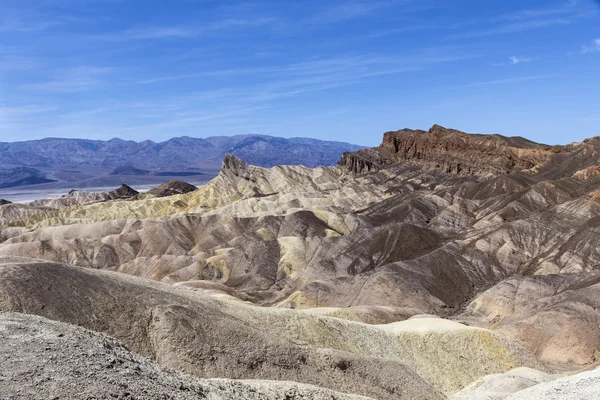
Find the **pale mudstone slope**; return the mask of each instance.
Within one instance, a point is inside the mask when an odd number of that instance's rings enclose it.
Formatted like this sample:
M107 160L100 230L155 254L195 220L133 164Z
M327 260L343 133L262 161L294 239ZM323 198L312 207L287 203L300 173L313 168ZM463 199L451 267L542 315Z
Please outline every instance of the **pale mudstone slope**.
M600 369L585 372L555 380L547 383L537 385L508 396L503 400L568 400L595 399L600 398Z
M112 338L85 329L35 316L12 313L0 313L0 398L43 400L51 398L86 399L94 398L141 399L149 400L160 399L258 400L283 398L293 400L367 400L366 397L348 395L312 386L288 382L264 381L240 381L221 379L210 380L194 378L160 366L149 359L132 353Z
M526 368L518 368L505 373L489 375L478 380L457 394L451 397L452 400L501 400L512 394L531 387L552 381L556 378L546 373L537 370Z
M600 398L600 369L582 372L567 376L551 376L539 371L524 368L520 368L507 373L491 375L479 380L456 395L451 397L451 400L588 400Z
M107 333L123 342L134 351L155 358L160 364L202 377L212 378L289 380L380 399L440 399L457 392L477 379L490 373L507 371L521 366L540 367L537 362L522 349L489 330L469 327L453 322L436 319L420 319L379 326L374 326L332 318L315 316L293 310L262 308L234 301L217 300L189 288L170 286L115 273L20 259L4 259L0 264L0 310L34 314Z

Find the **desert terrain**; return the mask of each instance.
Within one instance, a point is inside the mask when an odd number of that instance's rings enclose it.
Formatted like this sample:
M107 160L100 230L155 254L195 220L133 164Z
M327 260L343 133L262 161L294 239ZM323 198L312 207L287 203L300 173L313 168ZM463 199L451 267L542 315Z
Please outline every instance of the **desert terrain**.
M427 131L406 129L385 133L380 147L343 153L336 166L255 166L232 154L224 155L218 175L202 184L179 177L150 190L138 190L126 185L102 191L71 191L63 197L0 204L0 398L273 399L411 399L512 400L591 399L600 396L600 252L597 245L600 229L600 137L562 146L539 144L523 138L468 133L435 125Z

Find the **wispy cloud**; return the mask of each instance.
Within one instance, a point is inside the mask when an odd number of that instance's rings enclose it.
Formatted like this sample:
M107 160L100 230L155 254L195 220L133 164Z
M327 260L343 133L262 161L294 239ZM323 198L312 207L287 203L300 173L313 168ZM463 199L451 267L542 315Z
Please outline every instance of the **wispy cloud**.
M51 79L36 83L29 83L19 86L23 90L35 92L72 93L87 91L94 89L101 85L104 81L103 77L110 72L115 70L110 68L83 66L79 66L70 69L57 71Z
M448 36L449 39L468 39L503 34L517 33L551 26L562 25L566 25L572 23L578 18L584 17L584 15L580 15L569 18L536 19L536 20L515 22L500 25L489 29L465 32Z
M319 24L331 24L356 19L368 17L373 15L384 9L411 2L414 0L351 0L329 6L311 18L309 22Z
M102 127L108 136L137 134L152 135L171 135L175 132L203 132L214 128L221 132L231 129L231 133L246 133L253 130L267 133L271 129L267 110L277 108L282 99L298 97L366 82L380 76L401 74L463 59L471 55L457 55L437 49L420 53L401 55L382 55L336 57L263 67L226 69L200 72L204 79L187 75L178 75L158 77L136 84L149 86L162 81L192 79L191 83L208 80L218 82L215 90L193 91L184 91L160 97L152 96L143 101L111 103L111 107L105 108L106 102L99 101L96 107L88 105L81 110L62 110L51 118L46 117L41 113L35 118L23 114L19 119L16 113L11 123L23 123L33 127L38 124L45 135L76 135L77 130L81 132ZM108 80L109 69L85 67L55 76L52 80L24 87L29 91L49 91L61 93L93 90ZM231 77L242 78L247 84L239 85L231 84ZM154 90L138 87L136 91ZM72 83L72 77L80 77Z
M465 90L477 94L485 88L495 100L512 104L504 90L544 83L559 86L564 83L543 74L553 72L554 52L565 52L551 40L569 29L560 45L585 53L600 51L600 41L588 41L582 35L594 28L589 0L569 3L565 0L550 0L541 8L526 9L522 2L501 7L515 12L493 16L493 8L476 2L467 10L463 1L413 0L303 0L299 2L279 2L272 0L184 0L173 3L158 2L145 13L125 13L123 7L134 7L128 0L39 0L36 8L15 0L0 0L2 4L14 4L15 12L0 11L0 105L0 130L3 135L69 135L127 135L142 138L190 134L248 133L295 125L296 133L341 129L329 119L314 119L314 125L297 123L334 105L362 111L379 121L393 118L360 98L377 98L388 108L390 102L427 109L419 103L421 96L390 100L398 93L404 93L418 86L420 92L431 92L457 81L482 90ZM453 93L441 95L439 102L451 97L446 106L468 107L477 103L461 104ZM547 71L523 72L539 58L549 65ZM544 37L516 33L545 28ZM473 79L471 59L476 58L479 70ZM449 43L444 34L457 34L449 39L466 39ZM447 27L459 21L452 31ZM590 57L578 57L582 63Z
M326 58L295 63L247 68L237 68L206 71L195 73L156 77L137 81L136 84L151 84L169 81L188 80L203 78L210 78L223 79L230 77L252 76L251 80L259 87L258 91L253 88L254 98L271 99L351 85L365 79L378 76L399 74L405 72L424 69L437 64L449 63L475 57L471 54L455 54L438 49L404 56L388 55L355 56Z
M468 39L496 35L517 33L532 30L562 25L568 25L583 19L592 17L597 14L597 10L586 7L580 6L578 2L569 1L560 6L536 9L527 9L497 16L485 21L486 28L466 31L448 36L447 39Z
M22 15L24 14L13 10L3 10L3 15L0 19L0 33L32 33L44 30L59 24L59 22L52 20L46 20L37 17Z
M187 38L197 36L200 32L196 29L191 27L179 26L171 26L169 27L158 27L136 28L129 29L122 32L104 35L105 36L99 36L104 39L113 40L126 40L149 39L180 38Z
M434 25L418 24L412 25L408 24L399 28L381 29L375 30L354 35L346 35L338 37L334 40L330 40L324 43L324 45L329 47L338 46L350 46L360 44L364 42L373 41L392 36L400 37L404 34L417 34L415 32L431 30L438 28Z
M546 79L558 76L557 74L547 74L545 75L539 75L519 77L488 81L478 82L466 85L465 87L474 87L494 85L505 84L528 81L543 79Z
M565 1L562 6L534 9L526 9L501 15L491 19L491 22L506 21L523 21L538 18L545 18L555 16L574 14L572 13L580 11L575 8L580 4L577 0Z
M508 61L504 62L493 62L490 64L494 67L499 67L509 65L516 65L524 63L527 63L535 59L531 57L521 56L512 56L508 58Z
M4 120L26 116L32 115L36 115L42 113L49 112L57 110L56 106L29 105L28 105L12 107L6 107L0 106L0 119Z
M239 18L230 18L219 20L209 23L198 22L194 24L183 25L155 26L135 27L120 31L106 33L90 36L92 38L110 41L152 40L153 39L184 39L195 38L221 31L240 29L245 28L260 27L273 22L277 19L273 17L260 17L243 19Z
M596 52L600 51L600 38L593 40L591 44L581 46L581 53L584 54L589 53Z
M532 58L530 57L518 56L511 56L510 59L511 64L514 65L525 63L532 61Z
M9 54L5 55L0 54L0 71L17 71L30 70L35 68L38 66L38 62L30 58L18 55Z

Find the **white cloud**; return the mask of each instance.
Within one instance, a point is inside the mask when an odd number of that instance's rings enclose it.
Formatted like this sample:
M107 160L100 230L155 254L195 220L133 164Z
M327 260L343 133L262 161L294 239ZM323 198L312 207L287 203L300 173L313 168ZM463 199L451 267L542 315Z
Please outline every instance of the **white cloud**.
M510 62L514 65L522 63L530 62L533 59L529 57L517 56L511 56L510 58Z
M582 46L581 52L582 54L600 51L600 38L599 38L592 41L592 44Z

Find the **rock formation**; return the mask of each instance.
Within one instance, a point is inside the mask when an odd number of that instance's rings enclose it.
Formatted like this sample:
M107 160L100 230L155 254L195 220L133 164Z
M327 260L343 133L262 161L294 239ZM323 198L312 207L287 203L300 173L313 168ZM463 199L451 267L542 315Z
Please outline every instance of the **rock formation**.
M177 194L185 194L194 191L198 189L197 187L188 183L178 180L173 180L158 186L152 189L147 192L148 194L153 195L157 197L164 197L171 196Z
M560 148L541 145L520 137L509 138L499 135L472 135L435 125L428 131L405 129L384 134L383 142L379 148L359 150L355 153L344 153L339 164L357 173L367 172L381 169L400 162L414 162L424 167L440 169L445 172L460 175L474 175L495 176L520 171L528 171L546 162Z
M555 373L590 368L600 361L600 251L597 244L600 221L600 138L563 146L550 146L498 135L472 135L434 125L429 131L402 130L385 134L381 147L345 154L336 167L279 166L271 168L253 166L232 155L225 156L218 177L196 190L172 181L150 193L57 206L51 202L0 205L0 255L8 260L0 268L0 310L34 314L109 334L162 365L205 378L292 380L336 391L376 398L502 398L554 383ZM47 262L17 259L13 257L33 258Z
M125 184L123 184L118 188L108 192L89 192L76 190L72 190L66 195L59 199L37 200L30 203L30 206L44 208L55 208L55 209L79 205L79 206L94 203L102 202L112 200L129 199L139 194L140 193Z

